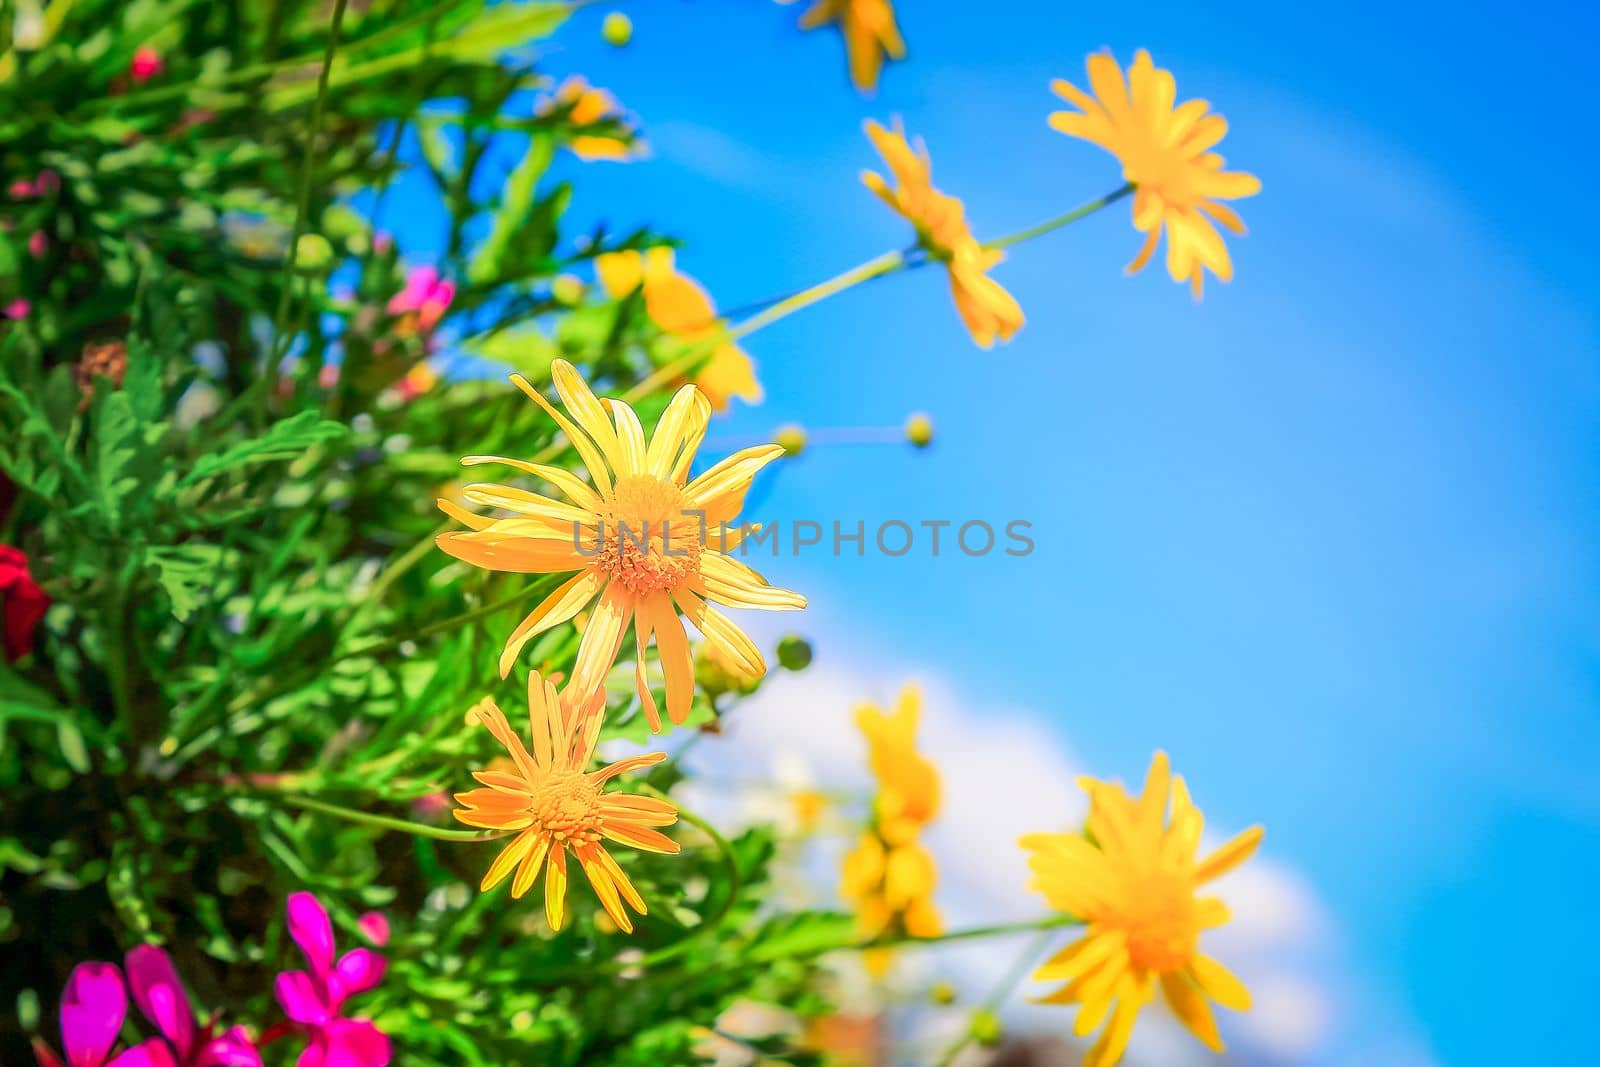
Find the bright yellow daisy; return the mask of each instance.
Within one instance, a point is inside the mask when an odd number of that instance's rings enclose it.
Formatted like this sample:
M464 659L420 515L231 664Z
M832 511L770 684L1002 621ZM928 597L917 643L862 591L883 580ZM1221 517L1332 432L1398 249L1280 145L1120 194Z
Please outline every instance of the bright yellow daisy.
M921 831L936 817L940 804L940 781L936 766L916 750L916 732L920 716L920 693L914 686L905 686L893 712L886 713L870 703L857 708L856 721L868 741L869 763L877 782L871 824L842 862L840 893L852 906L857 918L857 937L868 939L896 932L927 938L942 933L942 918L931 898L939 880L935 860L919 839ZM882 974L891 956L887 950L871 950L865 959L870 970Z
M896 183L893 188L883 176L871 171L862 173L864 183L914 226L919 246L947 268L954 303L966 327L979 347L988 348L997 340L1007 341L1025 322L1020 305L987 272L1005 257L999 249L985 249L970 232L962 201L938 190L931 182L931 161L920 139L913 149L898 121L892 131L869 119L865 130L886 162Z
M617 775L651 766L667 758L663 752L634 755L589 773L603 719L598 697L573 703L570 690L559 699L554 685L532 672L529 679L530 752L494 701L486 699L469 711L469 717L485 726L508 751L512 768L473 772L481 787L455 795L455 819L470 826L517 833L489 867L480 888L486 892L513 874L511 896L521 899L546 867L545 912L551 930L559 930L564 923L568 853L577 860L608 915L620 929L631 933L633 925L625 904L641 915L648 913L644 901L602 842L608 840L646 851L676 855L680 846L655 828L673 825L679 816L674 806L658 798L603 791L604 784Z
M478 515L441 498L438 507L472 529L439 535L438 546L453 556L485 569L522 573L576 573L529 614L509 636L498 665L504 677L528 640L588 609L569 687L579 695L599 692L631 624L636 638L636 687L652 730L660 731L660 717L645 676L646 649L654 639L665 678L668 716L678 724L688 716L694 689L693 658L679 612L753 679L763 676L767 665L752 639L715 605L770 610L803 609L805 597L773 586L734 555L746 529L730 527L757 472L784 452L779 445L756 446L736 452L690 481L689 469L706 431L711 406L693 385L684 385L668 404L648 442L634 409L620 400L600 401L571 364L560 359L551 364L555 387L570 420L519 374L511 380L555 420L582 459L588 480L558 467L499 457L467 456L462 464L501 463L551 484L567 499L557 500L511 486L474 483L461 491L469 503L511 513L502 519Z
M602 160L625 161L642 154L642 146L635 136L633 128L627 124L622 107L613 95L606 90L591 87L582 76L574 76L564 80L552 99L540 107L541 113L548 113L558 108L569 108L569 122L578 127L595 126L606 122L620 126L621 132L593 132L573 134L566 143L574 154L586 161Z
M1167 268L1174 281L1188 281L1197 300L1202 294L1204 268L1226 283L1233 277L1231 258L1215 222L1241 236L1246 228L1235 210L1219 202L1258 194L1261 182L1252 174L1224 170L1224 157L1212 150L1227 133L1227 122L1202 99L1191 99L1175 107L1176 84L1172 72L1155 67L1149 53L1140 49L1125 77L1114 57L1098 52L1086 60L1092 96L1060 78L1052 82L1052 90L1081 110L1053 112L1048 121L1056 130L1097 144L1118 158L1126 181L1134 186L1133 224L1146 235L1145 243L1127 269L1131 274L1145 267L1164 230L1167 237Z
M1155 754L1141 796L1133 799L1120 784L1081 779L1092 803L1085 833L1037 833L1021 838L1035 876L1030 886L1044 894L1051 907L1083 920L1086 934L1038 968L1034 979L1067 983L1042 1002L1079 1005L1074 1031L1081 1037L1110 1021L1085 1060L1086 1067L1110 1067L1122 1057L1140 1008L1154 997L1157 984L1176 1016L1209 1048L1223 1050L1208 999L1235 1010L1248 1010L1251 996L1240 981L1221 964L1198 951L1199 932L1226 924L1230 913L1218 897L1196 895L1199 888L1242 863L1255 851L1264 833L1259 826L1245 831L1202 860L1196 857L1204 822L1181 777L1171 777L1166 754Z
M897 25L891 0L817 0L800 18L801 27L809 30L837 22L846 46L851 79L856 88L863 93L875 91L885 61L904 59L906 47ZM794 0L779 0L788 4Z
M709 295L696 281L676 269L674 251L671 247L656 246L642 252L630 249L596 256L595 265L601 284L611 298L619 299L641 291L648 316L661 330L695 344L715 344L710 355L691 379L710 401L714 410L724 411L734 396L752 405L763 400L763 390L756 377L754 364L748 354L727 336L727 323L718 317Z

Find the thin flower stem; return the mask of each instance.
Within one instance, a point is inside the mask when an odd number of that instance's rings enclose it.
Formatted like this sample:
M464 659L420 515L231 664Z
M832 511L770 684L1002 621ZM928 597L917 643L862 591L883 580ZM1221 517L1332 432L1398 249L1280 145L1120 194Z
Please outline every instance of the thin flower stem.
M750 958L765 962L779 959L808 957L841 950L865 951L869 949L939 944L956 941L979 939L1021 932L1054 930L1059 928L1081 924L1081 920L1069 915L1054 915L1036 920L960 929L929 937L919 937L902 933L863 941L855 940L820 946L813 945L792 953L763 954L757 945L750 952Z
M339 45L344 14L348 0L335 0L329 31L310 117L302 163L295 218L285 258L283 285L273 319L274 330L265 375L266 388L262 401L263 416L278 391L279 366L292 342L287 320L293 294L299 239L305 231L317 145L333 61Z
M336 817L348 822L380 829L397 831L417 836L450 841L485 841L507 836L505 831L486 831L452 830L388 816L379 815L325 802L309 797L268 793L276 801L287 805Z
M914 248L885 253L813 286L770 302L765 308L734 326L723 336L713 338L712 343L739 340L794 313L862 283L938 261ZM983 248L1004 249L1045 235L1089 216L1133 192L1133 184L1127 183L1112 192L1038 224L984 243ZM659 368L633 388L641 394L683 375L708 355L709 343Z
M1052 940L1053 930L1046 929L1039 932L1024 948L1011 967L991 991L977 1010L991 1013L997 1011L1027 974L1039 955ZM937 1062L936 1067L950 1067L976 1037L970 1025L962 1035L950 1044Z
M745 320L730 330L729 340L738 340L793 313L861 283L893 273L907 266L914 256L908 251L893 251L879 256L778 302L765 310Z
M1025 229L984 243L984 247L990 249L1004 249L1040 237L1086 217L1133 193L1135 185L1127 183L1116 190L1071 210L1061 215Z
M726 887L716 913L706 919L691 932L679 940L648 953L631 965L646 968L673 958L688 950L695 942L720 928L730 913L742 890L742 878L736 856L726 838L705 819L687 810L679 808L680 819L691 824L709 837L721 856L726 873ZM647 786L640 786L642 791L662 796L659 791Z

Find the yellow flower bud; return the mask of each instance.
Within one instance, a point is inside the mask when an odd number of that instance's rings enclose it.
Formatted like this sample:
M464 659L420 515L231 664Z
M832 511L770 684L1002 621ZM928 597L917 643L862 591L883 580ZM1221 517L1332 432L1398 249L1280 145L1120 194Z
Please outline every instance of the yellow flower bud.
M633 26L630 18L625 13L614 11L606 15L602 24L602 37L610 45L620 48L625 46L631 41Z
M774 442L785 450L786 455L792 457L799 456L805 450L808 438L804 428L796 424L790 424L779 428L774 435Z
M904 432L909 443L918 448L926 448L932 443L934 435L934 426L930 417L924 413L915 413L908 418L904 427Z
M975 1012L970 1022L970 1031L973 1037L981 1046L992 1047L999 1043L1003 1035L1003 1026L998 1016L993 1011L985 1009Z

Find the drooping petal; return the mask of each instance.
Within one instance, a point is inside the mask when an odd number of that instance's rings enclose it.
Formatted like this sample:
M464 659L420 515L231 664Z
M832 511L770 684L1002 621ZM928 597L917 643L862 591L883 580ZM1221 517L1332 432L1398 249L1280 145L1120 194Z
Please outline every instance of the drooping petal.
M121 1052L109 1062L108 1067L180 1067L169 1046L162 1038L151 1038Z
M1161 985L1164 996L1173 1013L1197 1038L1214 1052L1223 1052L1223 1046L1213 1013L1209 1004L1199 989L1187 975L1180 973L1162 975Z
M313 974L321 976L328 974L333 961L335 948L331 921L326 910L312 893L299 891L289 895L286 907L289 933L306 957Z
M327 1001L320 983L310 973L303 971L292 971L279 974L274 983L274 994L280 1006L291 1020L309 1025L320 1025L328 1021L332 1014L331 1006Z
M126 1014L126 991L121 974L113 963L85 962L75 966L68 979L61 1002L60 1017L64 1053L69 1067L101 1067L116 1041Z
M354 995L376 987L381 982L386 970L386 959L381 955L366 948L357 948L347 952L338 959L335 969L349 995Z
M551 849L546 873L545 906L547 924L552 931L560 931L564 922L564 908L567 879L566 847L556 847Z
M340 1019L325 1028L322 1035L325 1043L323 1067L387 1067L392 1057L390 1039L367 1019Z
M500 677L505 678L520 652L531 639L573 618L599 594L605 582L603 575L590 571L582 571L558 587L527 616L508 637L499 661Z
M197 1022L186 993L169 956L159 946L143 945L128 951L125 961L127 981L134 1000L143 1014L175 1048L180 1059L187 1060L192 1052L196 1035Z

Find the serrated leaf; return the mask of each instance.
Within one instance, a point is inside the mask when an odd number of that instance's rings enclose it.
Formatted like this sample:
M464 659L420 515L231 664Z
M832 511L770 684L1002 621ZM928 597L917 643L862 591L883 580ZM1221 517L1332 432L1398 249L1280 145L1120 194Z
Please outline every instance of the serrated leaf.
M349 432L343 423L323 419L314 411L303 411L293 416L275 423L261 437L238 443L222 452L203 456L178 484L179 489L191 487L209 478L261 463L293 458L315 445L340 439Z

